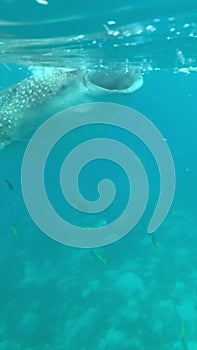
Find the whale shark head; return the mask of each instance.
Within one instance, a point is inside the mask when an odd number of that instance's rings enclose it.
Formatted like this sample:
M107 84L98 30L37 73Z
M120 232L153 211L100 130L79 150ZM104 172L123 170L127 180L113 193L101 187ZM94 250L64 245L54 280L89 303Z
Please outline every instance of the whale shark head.
M133 68L121 71L121 70L104 69L100 70L84 70L56 68L32 68L33 75L25 79L13 86L0 92L0 150L11 144L14 140L23 138L24 134L29 130L48 118L53 114L61 110L76 104L93 101L90 96L105 94L129 94L139 89L143 84L143 79L140 73L139 69Z

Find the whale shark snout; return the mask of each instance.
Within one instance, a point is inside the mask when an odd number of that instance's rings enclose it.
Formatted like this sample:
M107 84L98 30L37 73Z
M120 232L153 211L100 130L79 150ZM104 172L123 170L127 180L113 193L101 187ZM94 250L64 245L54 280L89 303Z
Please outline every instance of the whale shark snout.
M122 71L106 69L95 71L90 70L86 71L73 69L68 70L61 68L37 68L33 71L33 75L25 79L13 86L0 92L0 150L11 144L14 140L22 138L27 132L52 115L65 108L77 103L90 102L90 98L96 95L113 93L120 94L128 94L133 92L140 88L143 84L143 80L141 75L139 69L134 68Z

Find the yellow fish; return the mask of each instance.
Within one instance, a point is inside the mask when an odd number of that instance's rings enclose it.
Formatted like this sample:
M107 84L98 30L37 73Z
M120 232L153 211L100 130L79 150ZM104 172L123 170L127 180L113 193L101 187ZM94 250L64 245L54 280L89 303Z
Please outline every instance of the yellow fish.
M185 324L183 320L181 328L181 337L182 339L185 338Z
M153 232L151 235L151 237L152 243L154 248L157 249L158 249L158 244L157 243L156 236Z
M97 220L93 222L88 226L85 227L89 230L93 228L98 228L106 225L107 223L108 222L104 219L99 219L101 220Z
M19 235L17 231L15 226L11 227L11 229L13 233L17 240L18 238L19 240Z
M97 258L98 260L104 264L107 264L107 260L100 255L96 252L91 250L90 253L93 257Z
M27 260L25 260L23 266L23 271L24 273L26 269L29 265L29 261Z
M183 320L181 328L181 340L183 348L183 350L188 350L188 347L185 334L185 324Z
M181 212L172 210L171 212L171 216L174 217L178 218L184 221L187 221L184 217Z

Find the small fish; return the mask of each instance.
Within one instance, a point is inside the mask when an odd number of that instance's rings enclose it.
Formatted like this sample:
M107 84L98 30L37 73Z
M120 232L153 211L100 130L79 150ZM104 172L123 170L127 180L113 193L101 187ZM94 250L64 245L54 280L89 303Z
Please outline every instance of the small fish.
M185 324L183 320L181 327L181 338L185 338Z
M157 251L158 248L158 244L157 243L156 236L153 232L151 235L151 239L153 246Z
M91 250L90 253L91 257L92 256L104 264L107 264L107 260L100 255L96 252Z
M27 267L28 265L29 267L29 260L25 260L23 266L23 271L24 273Z
M188 350L188 347L185 335L185 324L183 320L181 328L181 341L183 349L184 350Z
M22 267L22 273L24 274L26 269L29 265L29 261L27 260L25 260Z
M27 260L25 260L24 263L24 268L25 268L29 265L29 261Z
M15 226L12 226L11 229L13 233L17 240L18 238L19 240L19 235L17 231Z
M3 177L3 181L6 183L10 190L13 190L14 188L10 181L8 179L4 178Z
M172 210L171 212L171 216L174 217L178 218L184 221L187 221L184 217L181 212Z
M89 230L93 228L97 228L105 226L107 224L107 220L103 219L99 219L101 220L96 220L93 222L88 226L85 227Z

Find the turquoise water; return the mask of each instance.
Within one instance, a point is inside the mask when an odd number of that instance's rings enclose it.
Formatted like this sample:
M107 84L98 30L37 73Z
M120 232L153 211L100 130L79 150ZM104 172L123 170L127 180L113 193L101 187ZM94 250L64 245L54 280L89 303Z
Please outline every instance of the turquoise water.
M144 214L132 231L111 245L90 249L75 248L62 245L46 236L33 222L24 204L21 186L21 165L29 138L20 139L7 148L0 151L0 209L0 261L1 276L0 297L0 350L147 350L197 350L197 309L196 210L197 186L196 146L196 5L194 1L176 1L156 3L118 1L103 3L73 1L73 5L68 6L62 1L49 1L49 5L42 5L33 1L27 5L22 1L2 1L0 6L2 43L0 72L1 78L0 85L2 89L9 87L30 75L28 65L44 65L74 68L80 67L97 69L102 66L117 68L126 65L139 65L143 71L144 86L134 93L127 95L108 95L92 101L102 101L123 104L140 112L150 119L163 135L172 153L176 171L176 189L173 203L165 220L152 236L147 233L147 228L158 198L159 188L159 179L157 166L149 151L139 140L121 130L99 126L70 135L65 145L60 144L52 153L46 167L46 191L53 206L64 219L83 227L90 226L90 230L104 220L111 222L123 211L128 199L129 186L126 174L119 166L103 159L93 162L85 167L79 178L79 185L82 195L92 202L98 197L97 184L102 178L109 178L115 183L117 194L110 208L96 215L82 213L70 208L62 195L59 180L59 169L66 154L82 140L94 137L114 137L132 149L142 161L148 177L150 190L148 203ZM108 27L113 27L114 34L106 33ZM36 46L31 46L31 40L38 40ZM124 35L115 35L124 28ZM117 24L105 24L112 19ZM139 29L139 34L128 34ZM26 35L29 41L23 46ZM155 30L151 29L150 25L159 27ZM83 34L85 38L73 39ZM27 22L24 26L16 23ZM22 46L19 51L19 40ZM23 5L23 11L18 7ZM34 25L27 24L34 21Z

